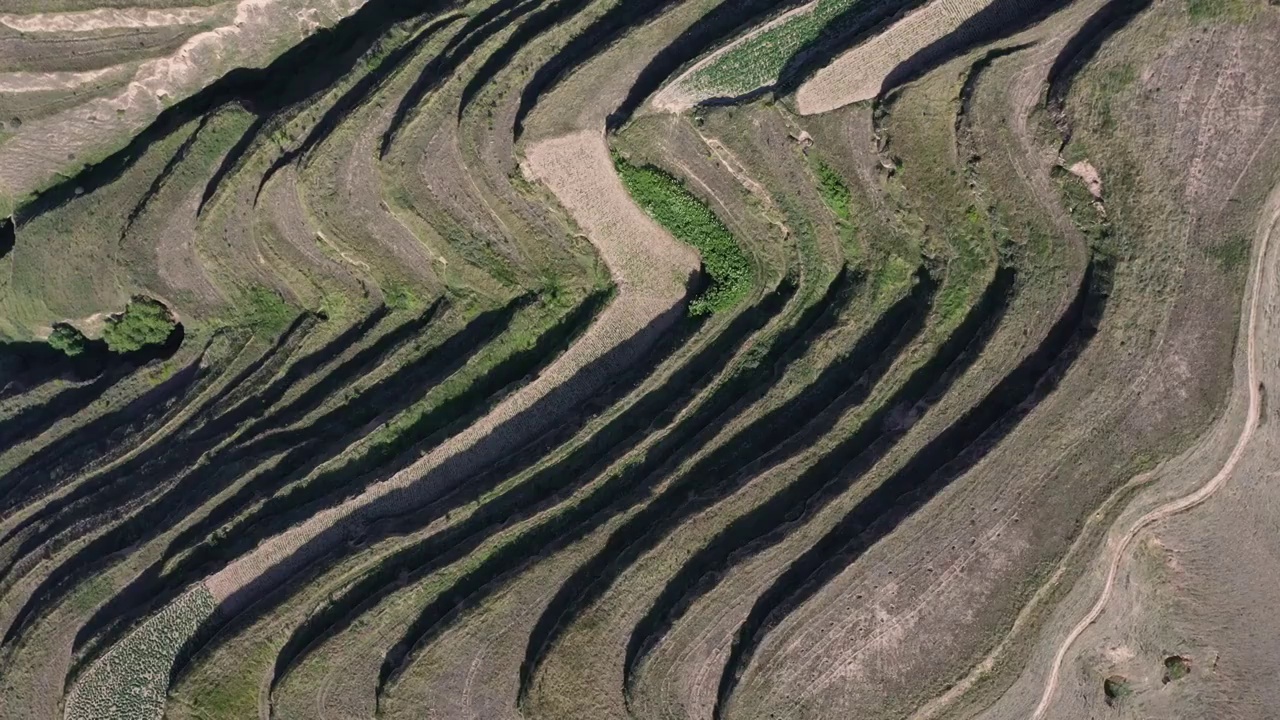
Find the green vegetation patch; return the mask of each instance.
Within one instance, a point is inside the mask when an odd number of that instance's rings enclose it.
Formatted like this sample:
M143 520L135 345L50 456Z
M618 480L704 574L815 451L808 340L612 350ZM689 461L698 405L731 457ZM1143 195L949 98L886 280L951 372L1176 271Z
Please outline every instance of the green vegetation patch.
M840 221L852 222L852 195L842 176L833 168L824 161L814 156L813 167L819 181L819 191L824 202Z
M738 44L712 62L693 73L688 82L695 88L724 95L741 95L777 82L779 75L788 62L799 52L816 41L833 21L854 5L869 0L818 0L812 11L795 15L782 23Z
M751 287L751 269L749 260L732 234L705 203L687 190L680 180L652 165L634 166L615 152L615 166L629 193L646 212L676 237L697 249L702 257L704 267L712 282L711 286L690 304L689 313L697 315L719 312L732 307L745 298Z
M1202 23L1219 22L1234 23L1238 24L1248 22L1254 18L1260 8L1261 4L1255 0L1186 0L1186 8L1189 16L1193 21Z
M111 351L121 353L137 351L149 345L163 344L170 336L177 324L167 307L157 300L143 296L135 296L128 305L123 313L108 320L102 337Z
M1207 254L1218 266L1224 273L1234 276L1247 266L1249 260L1251 248L1249 238L1236 234L1207 249Z
M276 291L260 286L254 286L244 294L239 304L238 317L234 324L250 329L257 334L266 337L277 335L285 330L297 315L297 310L287 303Z

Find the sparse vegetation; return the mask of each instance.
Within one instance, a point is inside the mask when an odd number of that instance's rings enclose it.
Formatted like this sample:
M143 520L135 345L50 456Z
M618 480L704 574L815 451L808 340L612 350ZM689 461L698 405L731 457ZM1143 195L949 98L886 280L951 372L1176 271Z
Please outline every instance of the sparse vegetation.
M1244 23L1254 18L1260 9L1260 3L1252 0L1185 0L1187 13L1193 21L1201 23L1218 22Z

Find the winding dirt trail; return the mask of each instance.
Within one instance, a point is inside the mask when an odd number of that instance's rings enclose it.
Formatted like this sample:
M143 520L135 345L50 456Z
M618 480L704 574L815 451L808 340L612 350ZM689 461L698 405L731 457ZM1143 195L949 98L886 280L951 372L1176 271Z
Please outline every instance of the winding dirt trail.
M1106 580L1099 597L1087 614L1077 623L1060 644L1054 656L1041 698L1030 720L1042 720L1055 697L1064 660L1071 647L1084 631L1098 619L1106 607L1112 593L1121 565L1128 556L1128 550L1139 533L1153 524L1202 504L1221 488L1234 471L1259 424L1260 409L1262 402L1256 349L1259 301L1262 294L1262 279L1270 240L1280 222L1280 186L1272 194L1264 211L1264 219L1259 227L1260 241L1254 264L1246 341L1247 382L1249 390L1249 402L1246 422L1228 459L1208 482L1193 492L1153 509L1140 517L1116 543L1108 568Z

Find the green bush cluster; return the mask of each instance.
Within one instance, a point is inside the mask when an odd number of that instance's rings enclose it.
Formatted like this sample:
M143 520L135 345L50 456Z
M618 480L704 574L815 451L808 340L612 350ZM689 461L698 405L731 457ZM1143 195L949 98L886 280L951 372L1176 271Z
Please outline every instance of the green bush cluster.
M108 320L102 338L112 352L122 353L137 351L149 345L164 344L177 325L168 308L162 303L146 296L135 296L128 305L123 313Z
M55 325L48 339L48 344L54 349L62 352L69 357L75 357L84 353L88 346L88 340L78 329L69 324L61 323Z
M259 335L265 337L275 336L284 331L299 313L283 299L278 292L259 286L254 286L247 291L240 302L238 325L249 328Z
M696 315L718 312L734 306L749 293L751 282L751 269L748 259L732 234L706 204L687 190L679 180L653 165L634 165L615 153L615 166L628 191L642 209L677 238L697 249L701 255L705 270L713 284L690 304L690 313Z
M846 222L852 222L852 195L842 176L833 168L821 159L815 159L813 165L819 180L819 190L824 202L837 218Z

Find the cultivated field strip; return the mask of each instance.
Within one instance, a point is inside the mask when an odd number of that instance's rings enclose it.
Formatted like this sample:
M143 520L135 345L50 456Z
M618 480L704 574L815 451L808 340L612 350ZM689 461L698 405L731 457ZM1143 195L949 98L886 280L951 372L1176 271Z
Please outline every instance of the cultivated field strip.
M45 0L31 8L0 7L0 132L0 335L0 705L6 718L467 718L538 720L823 718L1018 716L1052 613L1113 519L1146 502L1132 477L1176 478L1178 452L1208 441L1230 383L1233 340L1258 212L1280 169L1266 142L1280 115L1261 42L1280 25L1280 11L1261 0L1023 2L1019 0L623 0L237 0L181 5ZM1056 667L1042 714L1055 702L1160 708L1185 687L1219 681L1201 670L1157 698L1117 650ZM125 351L126 304L158 302L167 334ZM1111 696L1122 665L1136 698ZM1051 689L1081 676L1080 702Z

